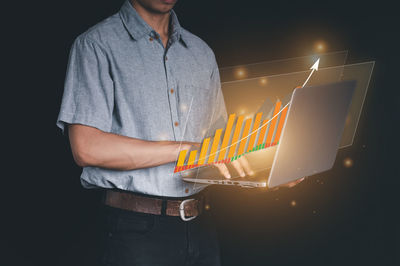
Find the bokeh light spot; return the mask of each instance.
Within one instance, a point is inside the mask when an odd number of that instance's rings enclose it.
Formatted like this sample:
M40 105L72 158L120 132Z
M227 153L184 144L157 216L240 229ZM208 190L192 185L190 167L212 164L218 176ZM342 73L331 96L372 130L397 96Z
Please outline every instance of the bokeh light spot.
M347 168L348 168L352 167L354 162L353 161L351 158L348 157L343 160L343 165Z
M235 72L235 77L238 79L242 79L247 77L247 70L244 68L238 68Z
M266 85L267 83L267 79L265 78L260 78L259 83L262 85Z
M188 108L186 104L182 103L180 107L181 111L186 111Z
M325 42L320 40L320 41L315 42L314 46L314 50L319 53L325 52L326 50L326 46L327 46Z

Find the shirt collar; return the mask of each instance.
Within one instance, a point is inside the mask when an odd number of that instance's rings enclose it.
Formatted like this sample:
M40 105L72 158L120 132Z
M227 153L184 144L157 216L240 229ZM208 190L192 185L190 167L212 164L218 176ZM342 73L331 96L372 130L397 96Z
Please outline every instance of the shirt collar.
M136 10L132 5L130 0L126 0L122 6L119 13L124 25L128 31L135 40L138 40L145 36L151 35L152 31L154 31L152 27L145 22L142 17L138 14ZM172 41L181 40L187 47L187 42L184 41L182 37L182 29L179 23L176 13L171 8L170 15L170 24L171 28L170 37Z

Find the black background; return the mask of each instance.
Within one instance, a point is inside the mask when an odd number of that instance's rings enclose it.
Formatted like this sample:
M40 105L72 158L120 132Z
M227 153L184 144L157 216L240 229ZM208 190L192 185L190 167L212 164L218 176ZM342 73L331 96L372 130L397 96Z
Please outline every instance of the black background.
M396 125L399 121L397 108L398 86L397 81L398 27L396 7L383 1L187 1L180 0L175 8L182 26L205 40L215 52L220 67L313 54L315 41L322 40L327 44L327 51L349 50L348 64L375 59L376 64L356 136L352 146L339 151L334 168L330 171L307 179L295 188L269 192L220 187L212 188L212 210L217 222L223 265L395 265L399 263L398 202L397 184L399 180ZM4 8L3 14L11 17L3 22L2 44L5 69L3 78L10 82L2 90L2 118L3 150L6 160L1 160L5 171L2 177L3 231L2 265L89 265L95 251L100 202L100 192L81 188L79 178L81 170L74 164L68 142L55 125L61 99L69 49L75 37L96 23L119 10L123 0L71 0L44 2L17 2L16 6ZM343 160L351 157L355 164L349 168L344 167ZM293 200L297 203L294 207L290 204Z

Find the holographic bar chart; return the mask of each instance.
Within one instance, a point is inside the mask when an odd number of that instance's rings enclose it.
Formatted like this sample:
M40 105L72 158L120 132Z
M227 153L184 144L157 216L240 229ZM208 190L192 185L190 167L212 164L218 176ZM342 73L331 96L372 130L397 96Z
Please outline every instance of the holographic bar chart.
M254 117L245 119L245 116L236 116L236 114L230 114L225 129L217 129L213 137L203 139L200 151L196 150L190 151L186 150L182 150L179 154L174 173L202 166L206 166L214 164L228 163L238 159L245 154L277 145L279 141L289 105L288 104L282 108L282 103L277 100L271 117L267 119L262 120L262 112L257 113Z

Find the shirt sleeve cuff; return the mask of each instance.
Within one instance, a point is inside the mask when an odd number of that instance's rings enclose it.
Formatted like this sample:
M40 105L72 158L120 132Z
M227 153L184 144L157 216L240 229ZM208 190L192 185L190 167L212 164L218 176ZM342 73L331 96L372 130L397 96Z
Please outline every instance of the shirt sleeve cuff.
M69 113L64 112L60 112L56 125L62 130L63 134L65 134L65 129L68 124L79 124L88 126L93 127L105 132L109 132L111 127L109 122L108 122L103 119L96 117L95 117L88 115Z

